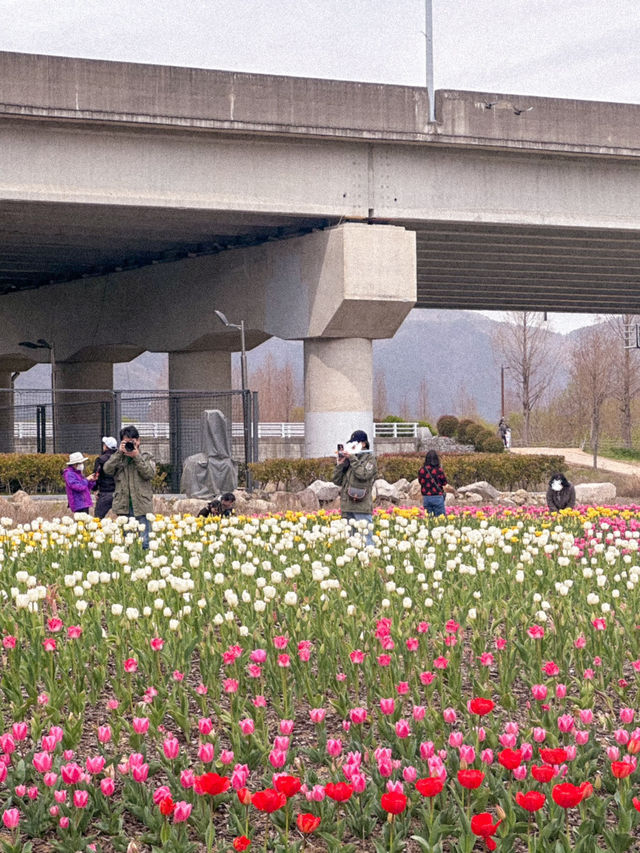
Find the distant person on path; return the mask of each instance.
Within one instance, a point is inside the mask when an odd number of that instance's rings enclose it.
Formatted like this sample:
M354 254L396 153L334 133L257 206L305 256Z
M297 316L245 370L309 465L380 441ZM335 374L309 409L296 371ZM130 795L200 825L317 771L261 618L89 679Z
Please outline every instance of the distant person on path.
M102 438L102 453L96 460L94 466L94 473L95 477L93 485L93 489L98 493L94 514L96 518L103 519L111 509L112 505L115 488L115 481L113 477L105 474L103 469L105 464L117 449L118 444L116 438L106 436Z
M146 515L153 512L153 495L152 482L157 468L151 454L140 451L140 439L138 429L131 424L120 430L120 445L103 466L103 474L114 477L115 487L112 508L117 515L135 518L142 527L142 544L145 551L149 546L150 522Z
M212 500L198 512L198 517L207 517L212 516L229 517L233 514L235 505L235 495L231 492L226 492Z
M551 512L559 511L568 508L574 508L576 500L575 488L562 473L554 473L551 478L547 490L546 498L548 507Z
M334 484L341 487L340 504L342 517L351 521L359 522L366 521L368 526L365 536L366 545L373 545L372 525L373 501L373 484L377 476L377 461L371 450L366 432L357 430L352 433L348 443L343 447L338 445L337 460L332 479Z
M498 426L498 433L506 448L507 446L507 433L510 429L504 417L501 417Z
M84 464L88 459L80 452L75 452L70 454L68 462L63 473L69 509L74 513L79 512L89 513L92 507L91 490L91 484L93 477L89 479L84 476Z
M426 455L424 463L418 473L418 479L423 497L423 506L431 517L443 516L446 514L444 493L447 489L448 483L436 450L429 450Z

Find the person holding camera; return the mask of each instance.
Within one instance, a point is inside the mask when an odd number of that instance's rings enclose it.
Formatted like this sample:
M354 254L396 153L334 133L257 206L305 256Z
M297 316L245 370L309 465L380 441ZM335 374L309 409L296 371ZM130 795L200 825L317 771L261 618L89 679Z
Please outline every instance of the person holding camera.
M366 545L373 545L372 524L373 500L373 484L377 476L377 461L371 450L366 432L357 429L352 434L346 446L338 445L337 460L332 479L334 484L341 487L340 503L342 517L351 521L367 521L367 530L365 537Z
M155 462L149 452L141 452L139 432L135 426L128 425L120 430L120 443L118 448L103 465L103 474L114 477L115 487L112 508L117 515L135 518L142 527L142 547L148 550L149 543L150 523L147 517L153 510L153 496L152 481L156 472Z

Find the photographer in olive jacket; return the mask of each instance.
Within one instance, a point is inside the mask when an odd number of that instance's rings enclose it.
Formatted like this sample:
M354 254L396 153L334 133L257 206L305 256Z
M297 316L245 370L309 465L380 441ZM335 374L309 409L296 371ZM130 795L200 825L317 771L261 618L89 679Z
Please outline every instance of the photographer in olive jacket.
M146 514L153 512L153 495L152 482L157 468L151 454L140 451L140 438L137 428L131 424L121 429L119 447L104 464L103 470L106 475L115 478L115 490L112 507L116 515L134 517L143 528L142 539L143 548L147 550L149 542L150 523Z
M367 433L361 430L355 430L344 448L338 446L337 462L332 479L334 484L341 487L341 516L352 521L367 521L368 529L365 537L367 545L373 545L372 526L373 496L373 484L377 476L377 461L370 449Z

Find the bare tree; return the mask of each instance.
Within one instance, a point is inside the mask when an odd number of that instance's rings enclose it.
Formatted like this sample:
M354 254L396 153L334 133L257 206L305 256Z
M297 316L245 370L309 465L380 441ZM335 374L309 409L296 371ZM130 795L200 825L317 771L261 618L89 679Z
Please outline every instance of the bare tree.
M429 419L429 407L428 388L426 380L423 378L420 383L418 390L417 401L417 419L425 421Z
M640 373L638 369L638 352L634 349L629 349L624 346L625 340L625 328L640 323L640 318L635 315L626 314L607 318L606 322L613 339L612 346L621 353L613 378L612 391L619 408L621 436L623 445L630 450L632 446L632 402L640 393Z
M292 364L288 360L279 366L273 354L269 352L262 366L252 372L250 384L259 394L260 418L266 421L289 421L300 395L300 390L297 385Z
M507 321L500 326L494 337L494 345L503 365L509 368L509 382L516 387L523 418L522 439L524 446L528 446L530 439L531 414L553 382L557 362L552 356L552 338L542 314L534 312L508 312Z
M590 440L593 456L593 467L597 468L598 453L602 422L602 412L604 403L612 394L612 378L615 367L615 351L611 346L610 335L606 326L598 325L583 332L574 346L571 356L571 372L572 390L588 414L590 427Z

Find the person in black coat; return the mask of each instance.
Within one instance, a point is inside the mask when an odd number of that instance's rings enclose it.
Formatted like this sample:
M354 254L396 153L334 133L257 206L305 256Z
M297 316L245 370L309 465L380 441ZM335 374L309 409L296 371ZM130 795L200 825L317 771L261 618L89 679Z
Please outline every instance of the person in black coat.
M555 512L563 509L575 507L576 499L575 488L562 473L554 473L551 478L547 490L546 498L548 507L551 512Z
M94 467L93 484L92 488L98 492L97 502L95 506L94 517L103 519L108 513L112 506L115 488L115 481L113 477L105 474L103 470L104 465L113 454L117 448L118 444L115 438L106 436L102 438L102 454L95 460Z

